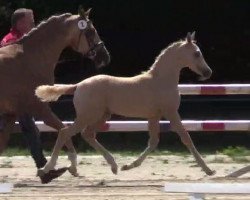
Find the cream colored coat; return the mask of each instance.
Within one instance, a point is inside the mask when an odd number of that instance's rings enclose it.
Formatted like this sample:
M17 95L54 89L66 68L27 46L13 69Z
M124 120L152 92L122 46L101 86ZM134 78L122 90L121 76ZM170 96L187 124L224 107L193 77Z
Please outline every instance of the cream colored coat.
M113 157L95 138L95 132L101 124L105 122L111 114L115 114L130 117L145 118L149 120L149 134L150 136L148 146L138 159L131 163L122 167L122 170L127 170L139 166L150 152L155 149L159 141L159 120L163 117L169 120L173 131L177 132L183 142L194 156L198 163L207 174L212 175L213 171L209 169L196 149L189 135L182 126L178 111L180 100L180 96L178 90L179 75L182 68L187 66L192 70L206 79L210 77L212 72L205 61L198 47L193 41L194 36L188 35L186 40L174 43L161 52L152 66L148 71L137 76L126 78L101 75L92 77L74 85L41 86L36 91L37 96L46 101L56 100L61 95L67 93L74 93L73 99L76 112L76 118L74 124L70 127L61 130L50 161L42 171L46 173L55 166L59 151L66 140L81 130L83 138L94 148L102 153L104 157L111 166L112 173L117 173L117 165Z

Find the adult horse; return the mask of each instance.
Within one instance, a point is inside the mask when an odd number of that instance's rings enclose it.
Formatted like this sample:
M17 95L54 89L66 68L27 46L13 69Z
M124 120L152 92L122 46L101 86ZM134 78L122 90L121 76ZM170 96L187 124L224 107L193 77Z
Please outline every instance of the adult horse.
M39 24L36 28L32 29L29 33L17 42L8 46L4 47L0 49L0 113L4 113L3 118L3 133L8 136L15 122L16 117L25 114L30 114L43 120L45 124L59 130L65 126L52 111L47 103L42 102L36 97L34 92L36 87L42 84L48 84L50 85L54 83L54 70L60 54L65 47L69 47L94 61L97 68L110 63L110 57L108 52L89 18L90 8L86 13L83 9L79 9L79 15L73 15L68 13L57 16L53 16ZM73 159L76 155L75 149L71 140L66 142L66 146L69 151L69 159ZM49 176L41 178L44 183ZM77 175L72 167L71 174Z
M37 88L36 95L44 101L55 101L60 95L72 93L74 97L73 101L77 116L72 126L61 129L50 160L43 169L39 170L39 174L47 173L54 168L60 150L65 142L78 132L82 131L82 137L94 148L102 153L107 162L111 165L111 169L113 173L117 173L117 165L113 157L96 139L96 130L109 118L111 114L116 114L129 117L148 118L149 138L148 146L142 154L133 162L122 167L122 170L127 170L139 166L150 152L154 150L157 146L159 141L159 130L160 132L159 120L163 117L170 120L171 127L173 131L177 132L183 142L195 158L198 164L209 176L215 173L208 167L195 147L188 133L183 126L178 111L180 101L180 97L178 89L179 76L182 68L187 66L193 71L200 75L203 81L211 76L212 71L205 61L199 48L194 41L194 34L188 34L185 41L179 41L174 43L161 52L150 69L146 72L134 77L125 78L102 75L92 77L74 85L41 86Z

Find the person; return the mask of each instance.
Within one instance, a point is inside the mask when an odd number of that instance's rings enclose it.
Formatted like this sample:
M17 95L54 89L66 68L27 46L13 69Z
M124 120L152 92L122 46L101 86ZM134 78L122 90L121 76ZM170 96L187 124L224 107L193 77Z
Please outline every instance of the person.
M29 114L22 114L24 115L18 117L19 124L21 128L21 129L25 136L32 156L35 162L37 168L43 168L47 161L43 153L43 151L41 143L39 130L35 124L35 121L33 117ZM34 20L33 10L25 8L22 8L15 10L11 17L11 28L9 33L3 37L3 38L0 43L1 47L3 47L11 44L17 41L30 31L34 26L35 25ZM1 124L4 124L3 123L0 115L0 129L1 129ZM4 139L5 136L0 136ZM2 140L1 146L2 145L4 145ZM5 141L5 146L7 142L8 141ZM0 134L1 134L1 130L0 130ZM3 147L0 148L3 149Z
M5 35L1 41L1 46L5 46L17 41L19 39L25 34L29 32L34 26L34 17L33 12L31 9L21 8L16 10L15 10L11 17L11 27L10 32L6 35Z

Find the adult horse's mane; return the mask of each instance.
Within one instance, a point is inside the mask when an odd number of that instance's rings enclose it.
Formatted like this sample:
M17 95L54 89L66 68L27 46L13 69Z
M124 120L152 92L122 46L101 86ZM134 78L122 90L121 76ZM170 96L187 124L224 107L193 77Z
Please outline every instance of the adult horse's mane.
M17 40L21 42L31 37L38 31L45 26L51 23L55 22L59 20L64 20L64 19L69 17L73 15L70 13L63 13L65 14L55 15L54 15L48 18L41 21L36 27L32 28L32 30L26 34L19 40Z

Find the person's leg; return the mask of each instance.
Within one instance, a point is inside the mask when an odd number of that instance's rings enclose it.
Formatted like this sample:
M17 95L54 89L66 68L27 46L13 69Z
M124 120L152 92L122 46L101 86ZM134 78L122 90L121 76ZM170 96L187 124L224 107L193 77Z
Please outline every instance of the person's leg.
M47 162L47 161L43 153L43 151L40 138L40 133L38 129L32 116L28 115L29 114L25 114L21 116L20 116L18 120L22 131L25 136L32 156L38 169L44 167Z

